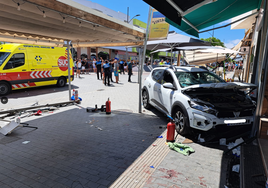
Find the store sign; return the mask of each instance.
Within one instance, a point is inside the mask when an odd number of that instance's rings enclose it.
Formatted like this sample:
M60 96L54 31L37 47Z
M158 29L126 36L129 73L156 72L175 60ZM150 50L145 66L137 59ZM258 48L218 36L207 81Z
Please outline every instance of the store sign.
M155 40L166 39L169 31L169 25L166 21L165 23L165 16L156 10L154 9L153 8L152 13L150 28L149 35L149 40Z

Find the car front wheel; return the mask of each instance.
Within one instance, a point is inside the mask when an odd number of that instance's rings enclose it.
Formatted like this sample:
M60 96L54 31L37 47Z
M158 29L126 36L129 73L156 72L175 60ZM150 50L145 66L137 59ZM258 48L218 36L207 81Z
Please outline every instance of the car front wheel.
M142 96L143 104L144 108L149 109L150 108L149 99L149 95L147 91L148 90L144 90L142 94Z
M177 108L173 116L175 122L176 130L179 134L183 135L187 135L189 132L189 121L187 112L186 112L179 108Z
M57 82L57 86L60 87L64 87L66 84L66 79L64 77L60 77Z
M1 81L0 84L0 96L2 96L6 95L10 93L11 89L10 85L6 82Z

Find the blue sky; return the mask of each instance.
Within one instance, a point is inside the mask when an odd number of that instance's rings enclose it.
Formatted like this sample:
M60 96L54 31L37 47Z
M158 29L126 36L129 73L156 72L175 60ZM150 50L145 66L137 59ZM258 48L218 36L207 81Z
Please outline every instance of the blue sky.
M118 11L127 14L127 7L129 7L129 12L130 18L138 14L140 14L140 16L136 18L146 23L148 18L149 5L144 2L145 1L139 0L93 0L91 1L102 5L115 11ZM237 44L244 36L245 31L244 29L232 30L231 31L230 26L227 26L227 27L216 30L214 30L214 37L218 38L222 41L224 42L226 47L231 48ZM200 38L206 38L211 37L213 32L208 33L200 34ZM171 25L170 30L171 31L175 31L178 33L182 34L187 35L179 30L172 26ZM231 22L228 20L226 21L213 26L216 27L224 25ZM75 0L78 1L80 0Z

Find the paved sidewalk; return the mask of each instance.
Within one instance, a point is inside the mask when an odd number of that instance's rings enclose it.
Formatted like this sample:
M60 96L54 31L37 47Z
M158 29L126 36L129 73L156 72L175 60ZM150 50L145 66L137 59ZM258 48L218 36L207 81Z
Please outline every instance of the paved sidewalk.
M139 161L140 156L144 156L153 143L157 141L165 146L165 138L160 139L156 138L165 131L167 120L163 115L154 109L150 111L143 109L143 114L138 114L138 93L137 72L133 77L133 83L127 83L127 75L120 75L120 84L114 84L110 87L103 85L101 80L97 80L95 73L88 75L82 75L82 79L75 79L71 86L79 90L79 95L83 100L81 106L72 106L61 108L51 114L45 114L39 117L22 118L22 122L26 122L33 126L38 126L36 130L28 128L19 127L8 136L0 135L0 187L31 187L35 188L50 187L74 187L78 188L85 187L91 188L100 187L108 187L128 169L130 165ZM222 149L205 147L198 144L190 144L197 151L188 157L167 149L166 157L157 162L154 169L144 178L145 187L221 187L224 183L225 164L222 159ZM68 100L68 87L60 88L52 86L17 91L10 95L8 104L1 107L11 108L28 106L36 102L43 104L64 101ZM104 104L108 97L111 98L112 114L108 116L104 113L86 113L86 107L94 107L96 103L99 107ZM148 162L140 170L149 169L152 163L148 157ZM180 142L184 140L183 136L179 138Z

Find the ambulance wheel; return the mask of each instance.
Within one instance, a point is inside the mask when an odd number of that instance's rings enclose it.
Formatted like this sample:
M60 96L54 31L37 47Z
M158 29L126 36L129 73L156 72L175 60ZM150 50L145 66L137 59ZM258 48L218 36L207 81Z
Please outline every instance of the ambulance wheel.
M6 82L0 82L0 96L6 95L10 93L11 89L10 85Z
M60 77L57 82L57 86L60 87L64 87L66 84L66 79L64 77Z

